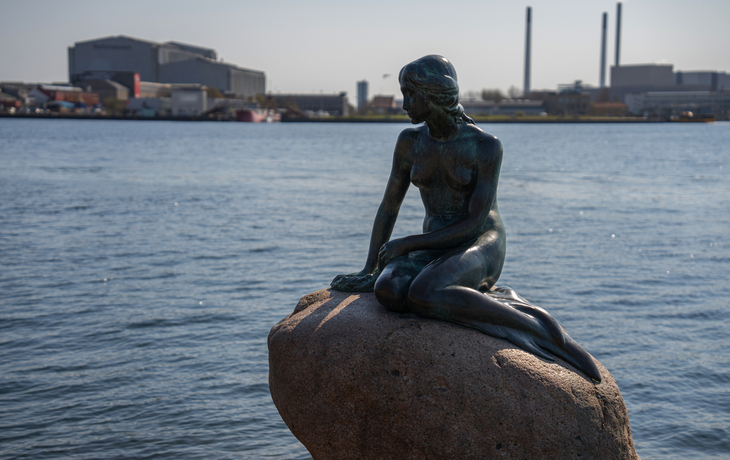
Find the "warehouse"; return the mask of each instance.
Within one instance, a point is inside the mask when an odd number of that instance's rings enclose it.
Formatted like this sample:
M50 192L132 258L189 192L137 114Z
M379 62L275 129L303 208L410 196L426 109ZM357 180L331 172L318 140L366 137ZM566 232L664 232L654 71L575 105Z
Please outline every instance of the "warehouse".
M272 96L278 106L298 110L305 113L310 112L323 114L326 113L333 116L345 116L349 115L349 109L348 100L346 92L342 92L332 95L324 94L277 94Z
M262 73L245 69L226 63L202 57L196 57L192 59L180 60L160 65L160 82L176 84L203 84L209 87L217 88L223 92L228 92L247 97L265 93L264 78Z
M68 48L69 81L75 81L78 75L90 71L125 71L139 73L141 81L161 83L182 83L199 84L218 89L222 92L234 93L240 97L249 97L265 93L265 73L260 71L244 69L229 63L218 61L215 50L174 42L161 43L120 35L79 42Z

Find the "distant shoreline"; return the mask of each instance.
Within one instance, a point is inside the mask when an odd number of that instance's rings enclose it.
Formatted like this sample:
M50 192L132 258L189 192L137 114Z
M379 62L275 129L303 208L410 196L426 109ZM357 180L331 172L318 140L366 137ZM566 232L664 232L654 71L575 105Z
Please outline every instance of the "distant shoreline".
M620 117L582 117L578 118L574 117L472 117L476 123L531 123L535 124L546 123L645 123L668 122L668 120L659 119L655 119ZM331 117L329 118L291 119L283 119L282 122L304 122L327 123L349 122L352 123L410 123L407 117L376 118L366 117Z
M671 121L664 119L652 119L637 117L556 117L552 116L548 117L523 116L518 117L494 116L490 117L473 117L477 123L530 123L534 124L557 123L664 123ZM58 113L46 114L13 114L1 113L0 118L25 119L59 119L82 120L126 120L149 121L171 121L238 122L234 119L220 119L208 117L152 117L82 114ZM366 116L349 116L347 117L306 118L285 118L280 121L284 123L408 123L409 119L404 116L384 116L380 117Z

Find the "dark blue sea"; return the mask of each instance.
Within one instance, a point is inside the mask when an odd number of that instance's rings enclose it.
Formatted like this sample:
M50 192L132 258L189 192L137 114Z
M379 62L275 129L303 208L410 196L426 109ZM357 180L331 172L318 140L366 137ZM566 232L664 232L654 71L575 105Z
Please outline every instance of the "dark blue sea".
M0 119L0 459L308 459L308 452L287 430L269 396L266 337L272 325L290 313L301 296L327 286L335 275L363 268L372 222L388 176L395 139L406 124L274 124ZM502 139L505 150L498 199L508 235L507 261L500 282L551 312L576 341L603 363L617 381L627 405L637 451L643 459L730 459L730 123L668 124L487 124L480 127ZM393 236L420 232L423 212L416 189L409 191Z

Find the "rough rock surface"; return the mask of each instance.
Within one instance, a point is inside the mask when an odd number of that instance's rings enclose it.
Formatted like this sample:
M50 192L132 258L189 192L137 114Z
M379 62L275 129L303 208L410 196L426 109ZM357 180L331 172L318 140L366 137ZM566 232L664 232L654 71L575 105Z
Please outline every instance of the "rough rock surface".
M599 385L563 361L548 362L524 351L506 341L443 322L387 312L370 293L354 294L324 289L301 298L293 313L275 326L268 337L271 396L287 426L317 460L378 459L638 459L631 436L628 413L616 383L606 369L598 363L603 381Z

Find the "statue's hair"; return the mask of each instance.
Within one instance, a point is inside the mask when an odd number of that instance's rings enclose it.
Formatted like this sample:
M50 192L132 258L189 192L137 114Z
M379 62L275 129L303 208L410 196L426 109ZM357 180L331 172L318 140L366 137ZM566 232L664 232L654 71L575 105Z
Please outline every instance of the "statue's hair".
M474 120L466 115L462 106L459 102L459 87L456 72L453 66L445 57L438 55L427 55L404 66L399 73L399 82L402 84L406 83L411 85L425 96L434 105L438 107L453 118L456 123L468 123L475 124Z

